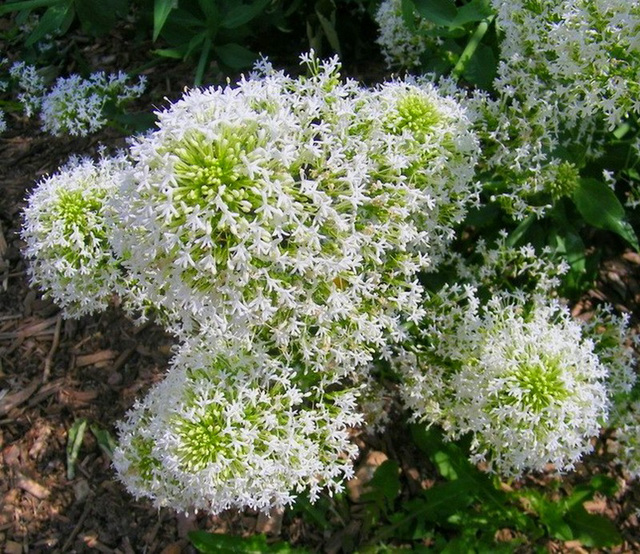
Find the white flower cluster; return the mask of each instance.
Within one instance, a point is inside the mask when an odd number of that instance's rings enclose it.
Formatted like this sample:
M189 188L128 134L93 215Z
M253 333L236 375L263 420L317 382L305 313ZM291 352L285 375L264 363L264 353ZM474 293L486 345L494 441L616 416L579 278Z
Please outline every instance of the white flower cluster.
M15 62L9 70L10 76L16 81L18 86L21 91L17 97L22 106L27 117L33 117L41 108L43 96L46 94L46 86L44 80L38 73L36 68L23 62Z
M28 204L24 212L24 224L21 237L26 243L25 255L31 260L29 271L32 284L41 288L61 306L66 317L79 317L85 314L104 310L118 287L121 277L118 261L110 248L110 231L107 216L108 204L116 194L119 187L120 176L127 166L126 159L122 156L110 158L102 158L97 164L88 159L73 159L57 173L42 180L28 198Z
M101 129L108 121L104 113L105 106L109 103L119 106L128 101L140 97L144 91L146 83L145 76L140 76L138 82L132 85L127 84L128 76L122 72L107 75L103 72L95 72L86 80L75 74L65 78L58 78L51 90L43 97L40 115L43 130L57 136L65 134L85 136Z
M608 414L607 369L595 353L593 341L585 337L581 326L563 306L539 296L525 302L516 295L503 294L494 296L485 304L481 304L473 288L462 289L454 286L430 297L426 303L432 308L415 344L402 350L394 363L403 378L401 393L404 402L418 421L441 425L448 437L457 438L472 433L472 461L485 461L491 469L507 476L518 476L527 470L542 470L551 462L559 472L569 470L591 447L590 438L597 435Z
M78 163L43 181L30 200L24 232L34 264L34 282L45 288L73 316L102 306L112 290L143 312L152 307L183 343L165 380L127 415L115 464L124 483L135 493L181 510L251 506L262 510L290 503L295 493L309 487L314 498L321 486L339 491L356 450L348 443L348 429L362 421L356 402L359 382L365 380L373 352L405 337L403 323L424 317L418 271L433 268L444 256L455 230L479 192L472 180L478 146L464 112L456 102L439 94L432 84L397 80L369 90L340 78L337 60L321 62L311 55L302 56L311 76L293 79L261 61L253 75L233 86L192 91L159 115L157 130L133 140L126 159L98 164ZM97 282L86 291L84 266Z
M6 123L4 111L0 109L0 134L6 130ZM0 93L4 92L7 88L8 84L6 81L0 81ZM3 59L1 60L0 61L0 65L4 64L7 61Z
M491 0L497 12L497 22L504 35L501 44L501 61L496 86L501 91L510 90L521 98L534 98L541 104L557 104L560 108L557 116L571 128L576 128L581 134L588 129L593 119L604 118L608 129L612 130L631 113L640 114L640 3L632 1L621 0Z
M383 0L374 16L379 29L379 35L376 41L381 48L387 67L411 68L420 65L422 55L437 44L437 39L428 36L428 31L434 28L433 24L415 13L413 15L415 30L409 30L403 16L402 0Z
M108 103L117 106L140 96L144 91L147 79L141 75L136 84L127 84L128 77L123 71L116 74L94 73L86 80L76 74L58 78L49 90L34 66L28 65L23 62L15 62L10 69L10 73L21 91L18 95L18 100L22 103L26 116L31 117L39 113L43 130L58 137L65 134L85 136L102 128L108 121L104 111Z
M609 305L598 309L590 319L583 323L584 334L594 342L595 351L599 358L608 368L608 376L607 380L608 394L614 405L627 402L637 381L635 349L640 345L640 337L630 334L630 314L626 313L617 316Z
M622 465L632 478L640 479L640 401L636 401L626 405L621 409L615 412L612 418L616 428L616 440L617 444L616 461Z
M516 218L521 219L532 213L541 216L554 202L563 197L570 197L579 184L579 169L573 164L560 158L556 153L563 145L560 139L562 128L559 121L557 105L540 101L535 96L528 96L522 99L503 96L494 99L484 92L476 91L469 98L459 100L466 106L482 145L483 155L480 160L478 170L486 184L485 189L492 201L498 202L505 210ZM591 156L597 156L597 144L585 144Z
M631 116L640 114L640 6L638 2L622 0L491 0L500 39L500 58L494 96L478 91L467 99L459 98L469 110L482 143L483 155L478 169L490 197L501 204L507 212L520 219L532 213L541 217L553 202L564 196L570 196L577 186L581 161L601 156L604 136ZM380 19L380 42L387 57L394 57L399 64L406 44L420 44L425 34L418 23L412 31L402 18L402 2L383 2L384 19ZM637 187L633 184L629 206L638 205ZM410 63L419 64L419 56L415 54Z
M151 497L157 507L168 505L180 511L203 510L216 513L228 508L249 507L265 511L290 504L295 500L295 494L307 488L313 501L323 487L335 492L342 490L342 480L352 477L351 459L357 454L357 447L349 441L348 429L360 425L361 419L356 410L356 394L349 390L331 392L300 386L300 375L256 346L249 352L201 342L184 345L174 360L166 379L153 389L120 426L120 444L114 455L114 464L123 482L134 495Z
M552 296L561 283L560 278L569 271L570 267L567 262L554 256L551 248L545 247L538 253L530 243L517 247L508 245L508 233L502 230L493 245L481 238L476 241L473 258L466 259L453 251L443 263L452 267L456 277L456 282L473 283L474 287L483 289L485 295L496 295L505 290L518 290L523 293ZM625 320L623 330L627 322Z
M541 215L554 200L571 194L578 184L578 169L558 154L568 147L578 159L598 157L602 151L603 130L611 131L632 114L640 114L640 70L640 4L624 0L515 0L491 0L497 12L496 23L501 33L499 73L493 84L499 97L495 100L478 93L471 101L477 113L476 124L486 154L482 169L488 179L498 183L493 193L508 211L520 219L529 213Z
M476 191L470 181L478 149L464 113L454 101L441 97L432 85L395 81L369 91L350 81L340 83L337 60L322 63L307 57L312 76L295 80L264 65L263 72L232 87L191 91L159 117L158 129L132 143L133 170L122 186L116 218L122 222L113 238L115 248L146 301L177 315L183 328L221 331L248 345L257 336L274 341L279 349L294 350L308 363L326 370L328 355L339 376L369 361L371 348L384 346L387 334L399 334L401 318L420 319L421 288L415 273L434 265L444 252Z

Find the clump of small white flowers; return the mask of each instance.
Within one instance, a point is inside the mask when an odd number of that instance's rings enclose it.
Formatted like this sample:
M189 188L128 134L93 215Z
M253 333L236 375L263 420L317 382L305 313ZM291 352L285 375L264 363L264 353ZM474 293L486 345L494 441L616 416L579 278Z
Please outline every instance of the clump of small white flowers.
M632 478L636 479L640 479L640 401L636 400L615 411L612 418L616 431L615 437L617 445L616 461L622 465Z
M142 95L146 85L146 77L139 76L137 83L128 84L129 77L125 73L109 74L102 72L93 73L87 80L76 74L58 78L49 89L35 67L21 62L15 62L10 69L10 74L16 81L18 87L21 91L18 96L26 115L32 117L39 113L43 130L58 137L65 134L85 136L102 128L108 121L104 111L108 104L118 107Z
M640 61L640 4L625 0L491 0L497 12L497 23L503 34L501 45L501 60L496 81L497 90L512 90L522 98L534 98L538 102L559 105L559 118L580 136L588 135L594 118L602 120L610 131L621 123L628 115L640 113L640 87L638 79Z
M84 136L95 132L105 126L108 120L104 112L106 105L110 103L117 107L142 95L147 81L144 76L140 76L137 83L127 84L128 77L125 73L109 74L102 72L97 72L90 75L89 79L84 79L78 75L58 78L49 92L43 97L40 115L43 130L57 136L65 134Z
M62 308L66 317L77 317L106 308L120 281L119 263L110 246L110 231L107 218L108 202L117 192L121 173L127 168L127 161L122 155L114 158L104 157L97 162L87 159L73 159L56 173L41 180L28 198L28 205L25 209L22 237L26 243L25 254L30 261L29 272L32 284L38 286Z
M137 404L120 426L120 444L114 455L114 463L121 479L133 495L151 497L157 507L168 505L179 511L204 510L215 514L228 508L251 508L265 511L293 503L297 493L308 488L312 501L323 487L335 492L342 490L342 481L353 474L351 462L358 448L349 441L349 429L362 423L356 408L356 394L349 390L330 392L300 386L297 371L256 347L250 352L219 344L192 341L183 346L173 361L166 379L154 388L142 402Z
M606 382L608 371L595 352L593 341L585 337L582 327L562 305L539 296L527 300L519 295L504 294L493 296L486 304L481 303L473 288L447 287L427 299L429 317L422 327L415 344L402 350L394 363L403 379L401 394L414 419L441 426L451 439L472 433L471 453L473 462L485 461L490 469L506 476L518 476L528 470L543 470L551 462L559 472L570 470L579 459L592 448L590 439L597 435L607 416L609 407Z
M474 255L466 259L453 251L442 265L451 267L455 273L457 282L473 283L475 287L482 288L486 295L498 295L504 290L517 289L528 294L533 294L553 296L554 291L561 285L561 277L569 271L570 267L567 262L554 256L551 248L547 246L537 251L530 243L519 246L511 246L508 242L508 233L502 230L494 242L489 243L481 238L476 241Z
M157 130L133 140L125 158L75 163L42 182L29 200L24 231L33 280L59 302L69 317L104 308L115 290L130 310L157 310L164 325L184 341L166 380L136 406L121 427L122 440L114 463L129 490L180 510L201 509L212 511L248 506L264 510L291 503L296 492L309 488L314 499L322 487L336 492L350 475L356 447L349 442L348 429L361 423L355 388L365 381L372 353L406 337L404 323L423 319L422 287L416 274L441 262L469 206L477 201L479 186L471 181L479 148L463 109L428 82L398 79L370 90L340 76L338 59L321 62L311 54L302 57L311 75L293 79L263 61L235 86L194 90L159 115Z
M38 113L41 107L43 97L46 93L46 86L43 78L37 71L36 67L21 61L13 64L9 70L10 75L17 83L18 88L21 90L17 97L22 106L26 116L31 117Z
M0 109L0 133L4 132L6 129L6 123L4 111ZM7 88L8 84L6 81L0 81L0 93L4 92ZM2 65L7 60L0 60L0 65Z
M637 381L636 367L637 363L636 356L634 349L640 344L640 337L631 333L630 328L630 314L626 313L619 315L614 312L611 306L605 305L595 311L594 315L583 324L584 332L594 343L594 349L600 360L607 366L609 375L607 380L608 394L614 404L626 401Z
M483 92L476 92L470 98L462 101L467 108L474 123L474 129L480 138L483 153L477 170L486 183L485 189L491 200L497 202L509 213L519 220L532 213L541 216L558 199L571 196L579 184L579 169L572 163L561 159L555 153L561 146L562 125L559 119L557 106L551 103L539 102L537 98L529 96L522 99L501 97L495 100ZM595 156L596 152L592 150L591 155Z
M420 65L422 55L437 44L436 39L428 36L427 31L433 29L434 25L416 13L412 14L415 26L415 30L410 30L405 21L403 15L402 0L383 0L374 16L379 28L379 35L377 39L388 67L395 67L410 68Z
M626 206L632 209L637 208L640 204L640 180L635 179L631 179L629 189L625 203ZM631 143L631 151L635 159L640 159L640 136L636 136Z
M372 348L380 348L392 336L401 334L400 319L420 319L421 288L416 272L437 264L477 192L471 180L478 147L462 108L427 83L392 81L372 90L340 79L338 60L320 62L311 55L303 58L312 75L294 79L263 62L249 79L243 79L234 87L194 90L159 115L157 131L135 139L130 149L133 168L121 187L116 208L122 223L113 237L116 250L148 301L178 315L185 329L213 328L249 345L257 336L300 354L307 364L317 360L319 372L326 370L326 355L331 354L337 374L343 374L369 361Z

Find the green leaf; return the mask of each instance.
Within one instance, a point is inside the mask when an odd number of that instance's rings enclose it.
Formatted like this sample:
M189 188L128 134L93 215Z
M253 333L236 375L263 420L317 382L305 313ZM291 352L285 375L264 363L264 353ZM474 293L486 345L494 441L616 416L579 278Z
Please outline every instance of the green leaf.
M73 480L75 476L75 466L82 443L87 425L87 421L84 417L75 421L68 433L66 453L67 463L67 480Z
M453 0L414 0L414 4L417 11L422 17L438 25L445 26L450 26L455 20L458 11Z
M194 85L199 86L202 84L205 73L208 67L210 60L211 40L208 36L204 41L195 75L194 80Z
M405 536L412 534L427 535L431 530L423 523L428 522L447 525L448 519L454 514L469 507L476 499L474 484L466 479L456 480L438 484L424 491L421 497L408 502L404 507L404 511L390 516L391 523L379 529L374 536L376 541L384 540L392 537Z
M600 548L618 545L622 542L622 538L620 534L612 521L600 515L588 513L581 504L568 512L565 518L573 530L574 537L587 547L593 547Z
M109 459L113 459L113 453L117 445L116 441L110 433L106 430L102 429L98 426L94 424L90 425L90 429L97 441L97 443L100 448L109 458Z
M486 90L491 89L497 70L498 61L492 49L488 46L480 43L476 48L472 55L467 61L462 72L462 76L470 83Z
M220 25L222 28L229 29L235 29L249 22L262 13L269 4L271 0L260 0L247 4L236 4L226 13Z
M340 41L335 26L336 10L334 2L317 2L315 12L327 40L332 49L341 56Z
M74 14L72 2L68 1L52 7L48 8L40 19L38 24L35 29L31 32L25 43L27 47L32 46L47 35L51 34L55 34L67 27L73 19ZM70 16L71 21L68 21Z
M42 7L46 7L58 5L66 5L70 3L66 0L27 0L23 1L6 3L0 7L0 16L12 12L17 11L30 10Z
M541 493L535 490L529 489L525 489L518 492L521 497L527 499L531 510L538 514L540 520L547 529L549 536L562 540L572 540L574 537L572 529L564 519L566 511L566 504L554 502L549 500Z
M640 246L635 232L627 220L624 208L610 187L594 178L582 178L578 187L574 193L573 199L579 212L587 223L597 228L611 231L617 234L627 241L636 251L640 251Z
M246 48L236 43L230 43L222 45L216 46L215 45L214 50L216 54L223 63L232 69L242 69L251 66L257 58L257 54Z
M217 24L220 18L218 7L218 3L211 0L198 0L198 3L208 23L215 21L217 26Z
M153 53L159 56L167 58L176 59L183 59L185 55L184 52L186 48L182 47L181 48L165 49L159 49L153 50Z
M617 491L619 487L615 479L606 475L598 474L593 477L590 481L589 485L593 490L601 493L609 497L613 496Z
M368 491L363 494L361 500L364 502L374 502L381 508L385 508L392 509L395 500L400 493L401 485L399 477L399 466L397 462L392 460L386 460L376 469L374 474L367 487Z
M404 23L408 30L412 32L416 32L416 20L415 15L416 8L414 2L411 0L401 0L401 12Z
M490 0L472 0L472 1L459 8L458 7L457 15L451 23L451 27L460 27L471 22L479 22L495 14L491 4Z
M273 553L305 554L305 550L292 547L287 543L282 542L273 544L268 544L265 536L261 534L248 537L243 537L221 534L214 534L201 531L193 531L188 534L189 539L195 548L200 552L206 554L250 554Z
M531 214L524 219L509 235L505 244L510 247L515 247L523 238L527 233L531 227L537 220L535 215Z
M107 33L113 28L119 15L127 14L128 8L128 0L110 0L108 3L103 0L75 0L75 10L84 30L95 36L99 36Z
M153 22L154 20L153 29L153 41L155 42L159 36L167 20L169 15L175 6L174 0L155 0L154 5Z
M138 133L143 133L153 128L157 120L156 114L144 111L128 113L116 113L110 116L115 121L126 128L129 132Z

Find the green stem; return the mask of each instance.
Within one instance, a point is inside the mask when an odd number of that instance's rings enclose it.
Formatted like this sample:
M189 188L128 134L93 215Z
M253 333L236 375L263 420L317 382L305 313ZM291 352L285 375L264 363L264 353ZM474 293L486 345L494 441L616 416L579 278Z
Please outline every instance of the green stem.
M616 139L620 140L631 130L631 126L629 122L625 122L620 125L613 131L613 135Z
M480 22L452 71L452 75L457 79L459 79L466 68L467 64L474 54L487 31L490 25L496 16L492 15L480 21Z

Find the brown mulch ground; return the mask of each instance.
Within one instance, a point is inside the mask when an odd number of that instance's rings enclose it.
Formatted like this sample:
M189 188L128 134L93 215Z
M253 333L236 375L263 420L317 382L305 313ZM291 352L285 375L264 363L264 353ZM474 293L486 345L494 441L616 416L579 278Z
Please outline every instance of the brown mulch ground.
M114 433L115 423L152 384L163 378L174 340L153 324L137 327L115 308L103 314L76 321L62 319L57 307L29 287L19 234L26 195L39 177L52 172L72 154L93 155L101 142L115 148L125 144L120 134L110 130L88 139L53 138L41 133L36 123L13 116L9 122L10 130L0 137L0 390L8 391L0 401L0 548L8 554L47 552L164 553L193 552L185 533L194 529L249 534L262 531L317 551L338 552L347 535L356 540L360 529L358 505L354 503L342 529L326 535L296 517L268 519L251 512L192 517L178 516L170 510L155 510L147 500L133 500L116 479L107 454L101 450L93 434L87 431L72 479L67 474L67 442L69 429L82 417L100 429ZM588 481L589 476L601 472L616 477L621 488L614 499L596 499L587 508L613 519L626 541L611 552L640 552L639 523L640 485L626 481L612 462L606 435L597 444L596 452L566 480L567 486ZM640 255L612 253L602 267L599 286L582 300L579 311L588 311L593 303L607 300L623 310L632 311L640 304ZM139 103L142 109L165 96L175 97L187 81L183 67L168 72L163 68L150 71L151 94ZM130 52L116 46L118 39L94 48L88 57L106 60L116 68L134 65ZM370 439L365 450L385 450L403 458L401 467L412 469L414 462L393 436ZM550 542L546 547L552 552L583 552L579 544ZM527 483L544 487L549 481L544 475Z

